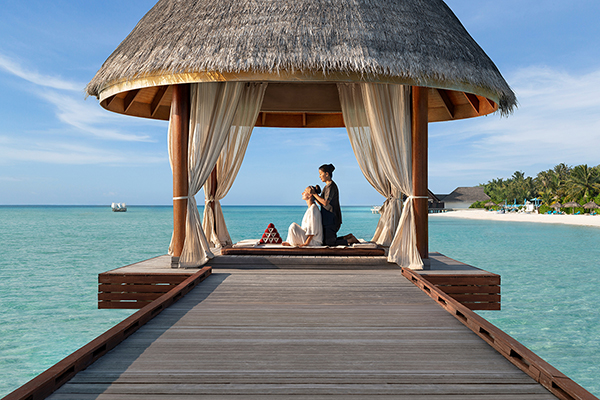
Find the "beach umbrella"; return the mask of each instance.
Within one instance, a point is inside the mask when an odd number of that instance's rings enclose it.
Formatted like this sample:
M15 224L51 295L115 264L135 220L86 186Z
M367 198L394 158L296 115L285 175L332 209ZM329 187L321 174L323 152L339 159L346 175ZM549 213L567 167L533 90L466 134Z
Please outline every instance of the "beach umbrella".
M563 205L559 202L557 202L553 204L550 207L557 209L559 209L563 207Z
M563 207L568 207L572 208L572 215L574 212L574 208L577 207L581 207L581 206L578 202L574 201L572 201L564 204Z
M490 207L497 206L497 204L492 201L485 203L485 207Z
M593 200L583 205L583 208L586 209L596 209L600 208L600 206L597 204L596 204Z

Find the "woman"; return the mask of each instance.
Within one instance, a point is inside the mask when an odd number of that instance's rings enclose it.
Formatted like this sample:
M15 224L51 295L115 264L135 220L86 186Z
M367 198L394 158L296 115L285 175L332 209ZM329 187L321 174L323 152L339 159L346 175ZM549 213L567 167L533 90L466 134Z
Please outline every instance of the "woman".
M302 194L302 199L306 201L308 208L304 215L301 226L296 223L292 223L288 230L288 236L286 242L281 243L285 246L303 247L310 246L318 246L322 245L323 239L323 229L320 211L313 198L312 193L321 193L320 186L308 186Z
M332 179L332 175L335 168L332 164L325 164L319 167L319 176L322 182L326 184L321 197L319 193L313 192L312 195L321 206L321 215L323 226L324 238L324 242L327 246L346 245L359 242L352 234L337 238L337 234L342 223L342 215L339 200L339 191L337 186Z

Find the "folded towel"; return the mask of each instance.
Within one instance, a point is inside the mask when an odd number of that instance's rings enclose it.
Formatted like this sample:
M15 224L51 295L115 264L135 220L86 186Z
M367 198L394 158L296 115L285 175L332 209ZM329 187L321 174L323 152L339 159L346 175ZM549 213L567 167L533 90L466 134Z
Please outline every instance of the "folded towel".
M232 245L234 246L231 247L238 248L250 248L255 247L258 245L259 239L247 239L238 242Z
M360 242L362 243L356 243L351 246L354 248L375 249L379 247L378 246L376 243L365 242L365 243Z

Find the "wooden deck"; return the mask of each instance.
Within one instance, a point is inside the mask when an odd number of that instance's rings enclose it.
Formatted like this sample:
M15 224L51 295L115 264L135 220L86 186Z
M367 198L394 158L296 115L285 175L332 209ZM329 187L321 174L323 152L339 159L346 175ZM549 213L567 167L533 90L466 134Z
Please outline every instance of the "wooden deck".
M5 400L70 399L270 399L540 399L598 399L509 336L452 298L421 275L449 272L474 274L474 268L433 253L432 265L443 261L437 270L417 271L402 269L372 259L354 260L257 260L252 264L236 258L220 258L189 277L173 289L7 396ZM151 273L163 268L161 257L126 267L132 273Z
M466 399L553 399L557 398L520 370L427 296L396 268L340 269L260 269L220 268L213 265L213 274L178 302L171 306L85 370L79 373L52 395L49 399L171 399L196 398L229 399L325 398Z
M99 274L98 301L98 308L118 308L139 309L156 299L196 272L194 269L171 269L170 256L162 256ZM449 258L439 253L430 253L431 266L428 270L418 271L423 277L458 301L473 310L499 310L501 302L500 287L500 276ZM347 252L343 256L303 255L240 255L218 255L206 265L216 268L222 268L248 270L257 269L309 269L346 270L387 269L398 270L399 266L387 262L385 256L362 256Z

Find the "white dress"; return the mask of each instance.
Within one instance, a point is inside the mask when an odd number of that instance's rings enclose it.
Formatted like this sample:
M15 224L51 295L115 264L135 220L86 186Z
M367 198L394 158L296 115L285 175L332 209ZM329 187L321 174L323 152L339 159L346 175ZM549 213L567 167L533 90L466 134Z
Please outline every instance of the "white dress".
M323 230L320 210L316 204L312 204L307 210L304 215L301 226L296 223L291 224L288 230L287 242L293 246L298 246L305 243L307 236L314 235L309 244L309 246L318 246L322 245L323 239Z

